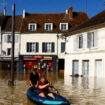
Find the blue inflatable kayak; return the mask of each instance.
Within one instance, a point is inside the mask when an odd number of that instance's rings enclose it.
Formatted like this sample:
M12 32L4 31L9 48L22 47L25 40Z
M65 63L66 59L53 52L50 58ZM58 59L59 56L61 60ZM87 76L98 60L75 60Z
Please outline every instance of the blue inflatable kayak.
M69 101L65 98L59 95L54 93L54 95L56 99L55 100L50 97L48 97L48 96L44 98L45 97L40 97L38 94L38 90L37 89L33 89L29 88L27 91L27 94L28 98L37 103L48 105L70 105Z

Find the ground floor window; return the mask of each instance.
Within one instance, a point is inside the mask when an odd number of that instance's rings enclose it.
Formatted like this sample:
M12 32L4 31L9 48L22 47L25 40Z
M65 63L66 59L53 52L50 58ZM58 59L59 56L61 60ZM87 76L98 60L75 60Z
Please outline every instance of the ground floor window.
M105 77L104 74L104 70L102 66L102 60L100 58L99 60L95 60L95 76L98 78Z
M58 70L64 70L64 68L65 60L63 59L59 59L58 62Z
M88 76L89 74L89 60L83 60L82 63L82 75L84 76Z
M74 76L78 75L79 67L79 61L77 60L73 60L72 63L72 75Z

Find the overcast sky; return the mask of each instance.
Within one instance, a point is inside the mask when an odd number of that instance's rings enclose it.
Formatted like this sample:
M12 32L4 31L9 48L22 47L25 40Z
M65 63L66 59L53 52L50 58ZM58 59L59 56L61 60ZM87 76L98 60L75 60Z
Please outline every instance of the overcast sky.
M7 14L10 15L11 15L11 12L12 4L14 4L15 2L16 6L16 14L20 15L22 14L22 10L25 9L27 12L32 13L52 13L61 12L65 12L65 10L71 6L73 6L73 10L76 11L81 11L88 12L89 17L91 17L104 10L105 9L104 2L105 0L0 0L0 1L5 1L5 2L7 9ZM1 7L0 9L2 9L2 5L0 7ZM1 2L0 3L2 4Z

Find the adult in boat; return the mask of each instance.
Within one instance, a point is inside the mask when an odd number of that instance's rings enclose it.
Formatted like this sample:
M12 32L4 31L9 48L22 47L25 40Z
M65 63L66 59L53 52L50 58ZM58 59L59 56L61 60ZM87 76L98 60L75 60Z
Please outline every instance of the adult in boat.
M37 71L37 69L33 69L31 73L30 74L30 78L29 79L31 80L29 80L31 88L33 86L37 87L38 86L38 82L40 78L40 75Z
M45 96L47 95L52 98L55 99L55 98L54 94L49 91L49 87L52 86L50 83L46 83L48 84L44 83L46 82L46 78L43 76L41 77L40 78L40 79L38 83L39 95L39 96L43 97L47 97Z

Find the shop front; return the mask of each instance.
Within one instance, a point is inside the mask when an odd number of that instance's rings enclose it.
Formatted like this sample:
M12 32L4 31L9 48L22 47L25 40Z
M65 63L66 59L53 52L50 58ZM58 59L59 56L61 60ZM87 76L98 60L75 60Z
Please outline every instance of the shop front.
M33 69L34 68L41 69L43 71L55 71L57 67L56 64L57 66L57 56L53 55L53 56L46 55L48 56L44 55L46 56L38 55L39 56L35 55L21 55L19 59L20 59L20 70L29 71Z
M6 71L11 70L11 57L0 57L0 70L2 70ZM15 71L18 70L19 70L19 58L15 58L15 63L14 68L15 66Z

